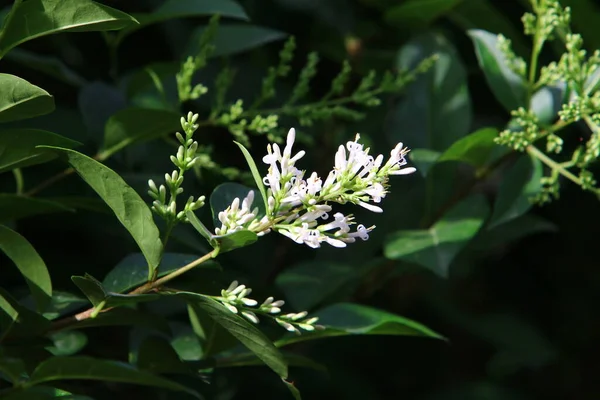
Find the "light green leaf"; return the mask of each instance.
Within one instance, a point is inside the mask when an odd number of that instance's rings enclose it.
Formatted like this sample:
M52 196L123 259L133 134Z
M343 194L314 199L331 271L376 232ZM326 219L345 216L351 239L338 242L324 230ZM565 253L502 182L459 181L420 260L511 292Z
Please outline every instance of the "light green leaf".
M46 35L69 31L74 32L116 30L138 24L134 18L122 12L98 3L88 0L28 0L20 3L16 9L11 11L12 17L8 26L4 26L0 41L0 57L7 53L12 48L24 42Z
M6 254L14 263L24 277L27 284L34 299L38 310L41 311L49 304L52 296L52 286L50 277L45 263L30 243L22 236L18 233L0 224L0 250Z
M154 109L138 108L132 107L119 111L111 117L106 124L102 152L112 154L121 149L131 144L145 140L149 140L169 134L173 133L181 128L180 123L181 114L171 111Z
M148 263L148 267L151 273L159 266L162 251L162 243L159 236L159 231L154 222L152 213L144 200L115 172L104 165L82 154L72 150L56 147L42 146L50 151L60 154L96 192L112 210L121 223L129 232L140 248Z
M405 261L423 266L440 276L447 277L449 273L449 268L454 258L459 252L477 233L482 226L489 212L485 199L479 195L467 198L453 207L429 229L421 230L410 230L400 231L388 236L384 246L384 253L387 258Z
M56 356L64 356L73 355L77 353L85 347L88 341L85 334L77 330L71 330L69 331L62 331L56 332L50 335L50 338L53 342L53 346L47 347L46 349Z
M400 49L396 63L397 68L405 70L413 69L422 61L433 54L437 54L439 58L431 69L426 73L421 75L407 87L404 98L391 110L390 121L387 128L388 136L393 143L403 142L410 143L411 148L424 148L435 151L443 151L470 131L472 118L471 103L468 92L466 71L458 53L452 44L443 35L428 33L411 40Z
M543 175L543 170L541 160L532 157L528 154L523 154L519 158L506 172L501 181L498 190L498 194L494 204L492 216L490 222L489 229L525 214L532 206L530 199L539 192L541 185L540 180Z
M19 312L11 303L8 299L4 297L0 291L0 342L9 332L13 325L17 320L19 316ZM1 366L0 370L2 370Z
M0 87L2 87L2 91L0 91L0 121L1 123L25 119L49 113L53 111L55 107L53 97L46 91L41 88L30 83L23 79L13 75L0 73Z
M390 8L384 13L384 20L391 25L401 27L422 27L427 25L450 11L463 1L461 0L407 0L401 4Z
M139 29L157 23L173 19L193 17L210 16L216 14L226 17L247 20L248 18L242 7L232 0L205 0L201 1L189 0L168 0L163 3L151 13L135 14L135 16L139 22L139 25L120 31L117 37L117 43L121 42L126 36Z
M266 44L275 41L283 39L288 35L284 32L264 27L250 25L232 24L220 24L217 30L212 44L215 46L215 50L209 55L212 57L218 57L234 55ZM190 37L185 56L194 56L199 53L199 39L205 31L207 27L203 26L196 29Z
M68 148L72 148L81 144L68 138L47 131L35 129L8 129L0 131L0 173L12 170L16 168L21 168L46 162L56 158L56 154L39 149L35 146L41 145L54 146Z
M213 239L217 241L219 249L219 253L223 253L239 248L251 245L258 240L257 234L251 231L247 230L237 230L239 231L232 232L225 235L213 236Z
M233 141L239 147L243 154L250 169L256 185L259 190L264 203L264 207L265 213L268 208L267 197L263 181L261 175L258 170L257 166L248 150L240 143Z
M353 335L385 335L418 336L440 339L444 339L442 336L421 324L412 320L374 308L357 304L347 303L338 303L327 307L311 315L319 318L318 324L324 326L325 330L318 330L311 332L304 332L300 335L286 336L275 342L277 348L304 341L331 337Z
M103 285L106 291L117 293L122 293L146 283L147 279L147 266L144 258L141 253L135 253L129 255L115 266L106 276L103 281ZM158 277L164 276L198 259L199 255L175 253L165 253L161 261ZM196 268L207 268L220 269L219 265L215 262L210 260L201 264Z
M42 199L21 196L17 195L0 193L0 222L12 220L17 220L26 217L45 214L61 212L73 212L74 210L59 203Z
M205 226L198 218L193 211L188 210L186 213L188 220L194 229L203 237L214 247L218 247L218 242L214 241L214 236Z
M147 372L141 371L128 364L112 361L80 356L57 356L49 359L43 362L34 370L29 381L23 385L29 387L42 383L51 381L70 380L97 380L107 382L118 382L165 388L170 390L186 392L197 398L202 398L197 392L178 383Z
M439 157L438 162L449 161L458 161L467 163L478 169L494 161L491 156L495 148L501 147L494 143L494 138L498 137L498 130L495 128L482 128L455 142Z
M30 51L17 48L13 48L5 57L5 59L13 62L30 69L41 72L47 75L57 79L64 83L68 84L75 87L81 87L85 85L87 81L76 72L64 64L59 58L52 56L40 55Z
M253 202L250 206L250 209L258 208L258 212L257 217L261 217L265 215L265 204L257 202L256 195L256 190L240 184L231 182L226 182L216 187L212 193L209 200L212 212L214 227L221 227L222 224L218 218L219 212L226 210L231 205L235 198L239 198L239 207L241 207L243 199L248 196L250 191L254 191L254 198Z
M479 65L483 71L488 84L496 98L504 107L509 112L518 108L527 106L527 84L523 77L519 76L508 67L506 59L498 48L498 44L497 35L492 33L481 30L469 30L468 33L473 41Z
M287 365L282 355L273 344L270 339L254 326L238 315L233 313L220 303L207 296L200 294L188 292L178 292L175 295L183 298L192 305L197 307L225 329L251 351L276 373L282 377L287 377Z

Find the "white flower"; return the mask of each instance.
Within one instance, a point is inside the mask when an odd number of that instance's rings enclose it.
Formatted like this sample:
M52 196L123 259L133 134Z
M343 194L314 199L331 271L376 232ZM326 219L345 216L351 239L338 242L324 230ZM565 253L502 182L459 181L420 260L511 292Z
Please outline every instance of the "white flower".
M417 168L409 167L401 169L401 167L407 164L405 157L409 150L407 148L403 148L403 143L400 141L390 153L390 158L387 162L384 168L389 169L388 174L391 175L406 175L415 172Z
M258 208L251 210L251 208L254 198L254 191L251 190L246 197L242 200L240 209L240 198L235 198L230 206L225 210L218 213L218 218L222 225L221 227L214 230L217 235L222 235L240 230L245 229L246 225L255 221Z

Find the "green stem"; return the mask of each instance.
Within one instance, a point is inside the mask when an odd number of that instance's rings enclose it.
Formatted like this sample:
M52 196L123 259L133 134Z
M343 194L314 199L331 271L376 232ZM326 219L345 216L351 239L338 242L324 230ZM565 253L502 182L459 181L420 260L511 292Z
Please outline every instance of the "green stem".
M21 195L23 194L24 186L24 181L22 172L20 168L17 168L12 171L15 179L16 185L16 193L17 195Z
M23 0L15 0L5 20L3 26L3 28L0 32L0 43L1 43L10 24L18 7L19 7ZM0 50L0 60L4 56L7 51L4 51Z
M527 152L534 157L540 159L543 163L554 171L556 171L574 183L580 186L582 185L581 179L569 171L561 164L556 162L534 146L530 144L527 148ZM599 192L598 189L593 192Z

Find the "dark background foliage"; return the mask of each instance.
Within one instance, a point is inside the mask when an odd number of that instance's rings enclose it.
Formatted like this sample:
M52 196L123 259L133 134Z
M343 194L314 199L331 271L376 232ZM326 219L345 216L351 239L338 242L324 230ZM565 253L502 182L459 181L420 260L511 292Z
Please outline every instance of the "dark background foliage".
M344 250L325 248L315 251L297 245L283 237L268 236L252 246L222 257L223 273L192 273L185 284L196 289L224 287L234 278L249 282L259 297L274 295L287 298L292 307L314 309L339 299L373 306L419 321L446 337L449 341L397 336L359 336L302 343L292 349L327 367L328 372L292 367L290 377L306 399L550 399L595 399L599 397L597 343L600 332L598 315L600 270L597 260L600 210L595 197L566 182L559 200L542 207L535 207L513 221L503 236L489 239L490 243L465 247L452 262L445 278L415 263L385 259L381 245L391 232L419 227L424 200L417 175L394 179L381 216L357 211L357 219L378 225L369 242L360 242ZM435 34L457 51L451 56L463 62L471 108L453 118L441 119L444 90L422 97L431 88L419 81L403 92L385 96L380 107L369 109L364 120L350 124L334 118L301 129L314 142L305 161L307 168L326 173L337 145L361 131L377 153L384 153L399 139L412 148L443 150L449 146L427 144L455 142L457 125L465 124L462 136L484 126L504 127L510 117L488 88L466 29L479 28L510 37L518 54L527 55L531 44L521 32L520 17L527 8L526 1L497 2L472 0L429 2L452 4L429 15L402 10L402 2L387 0L239 0L253 24L295 36L298 47L293 76L301 69L308 51L318 51L322 60L309 97L324 95L345 58L355 67L351 81L355 83L371 68L381 71L396 69L399 50L408 43L421 47L423 35ZM44 128L85 143L79 151L93 155L98 148L106 119L130 102L120 80L152 63L178 64L194 29L207 23L207 18L184 18L153 25L127 38L116 55L117 71L100 33L92 32L47 36L18 47L35 54L55 57L78 75L67 83L7 57L0 64L2 72L15 74L45 89L54 96L58 107L52 114L13 124ZM14 221L11 225L29 240L49 266L55 290L77 292L69 277L87 273L100 278L137 247L114 218L105 212L80 209L75 213L40 215ZM215 75L226 64L238 71L228 99L252 98L266 69L276 63L284 35L225 58L214 58L195 79L211 88ZM218 369L208 392L219 392L218 399L252 398L279 399L289 395L276 376L262 366ZM145 197L145 181L169 171L168 156L174 150L162 140L134 145L106 162ZM447 166L438 169L437 189L428 195L438 209L449 209L469 193L481 193L489 205L494 202L510 164L471 186L470 171ZM81 354L127 361L131 328L108 327L85 330L88 341ZM201 128L196 140L214 147L213 159L223 165L246 169L244 161L225 128ZM599 48L600 7L591 0L571 0L574 30L582 32L589 49ZM153 389L72 382L64 387L99 398L149 398ZM305 266L323 291L331 294L311 304L310 293L290 294L280 277L300 265ZM95 194L74 174L43 191L43 197L75 195L93 198ZM63 170L64 164L52 162L23 170L28 188ZM200 179L186 181L186 190L207 194L226 178L213 171L205 171ZM152 11L161 0L106 1L102 3L129 13ZM0 257L2 285L17 296L23 288L19 273ZM200 252L200 240L192 237L190 241L172 240L169 252ZM177 314L181 324L186 322L186 314L167 303L147 306L156 312ZM14 178L8 172L0 175L1 192L14 192ZM267 143L264 137L252 137L252 152L258 160ZM184 109L207 114L207 106L201 101L186 104ZM429 124L433 137L426 143L417 131ZM558 55L549 47L541 58L554 60ZM566 141L578 139L578 127L569 131ZM181 394L165 392L160 398L180 398ZM283 119L281 124L287 128L297 121ZM333 272L332 264L340 266L342 272ZM411 113L401 111L408 103ZM191 236L182 230L180 239Z

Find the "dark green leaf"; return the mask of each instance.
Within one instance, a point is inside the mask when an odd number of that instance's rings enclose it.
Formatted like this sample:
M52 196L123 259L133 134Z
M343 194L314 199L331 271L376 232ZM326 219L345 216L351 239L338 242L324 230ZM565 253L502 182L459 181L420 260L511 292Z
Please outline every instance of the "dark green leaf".
M3 89L0 93L0 122L6 122L30 118L52 112L55 107L53 98L49 93L37 86L33 85L25 80L16 76L2 73L0 73L0 85Z
M133 326L155 330L167 334L171 332L166 321L161 316L129 308L124 307L111 310L111 312L101 313L95 318L89 318L69 326L64 329L77 329L101 327L112 326Z
M42 199L20 196L21 195L5 194L0 193L0 222L11 220L17 220L26 217L45 214L61 212L73 212L74 210L59 203Z
M498 137L498 130L494 128L482 128L455 142L442 154L438 160L439 162L448 161L458 161L467 163L478 169L493 161L490 157L495 147L499 147L494 142L494 138Z
M532 206L530 198L539 192L541 185L540 180L543 174L542 164L539 159L531 157L527 154L523 154L509 170L505 173L500 184L489 227L492 228L512 219L520 216L527 212Z
M179 292L174 294L181 297L207 314L216 322L224 328L265 363L269 367L278 374L283 377L287 377L287 366L283 357L270 340L259 330L240 316L231 312L224 306L210 297L195 293L187 292Z
M74 276L71 278L74 282L86 296L95 307L105 308L136 304L142 302L152 301L158 299L161 295L154 294L127 295L109 292L103 287L101 283L90 275L84 276Z
M5 57L5 59L17 63L22 66L37 71L44 73L74 87L80 87L86 84L86 80L77 73L68 67L59 59L57 57L41 55L25 50L17 48L13 48Z
M59 356L48 359L39 365L32 374L30 379L26 384L28 387L51 381L76 379L85 380L97 380L107 382L118 382L165 388L171 390L187 392L197 398L202 398L198 393L176 382L137 369L130 365L113 361L92 358L80 356L64 357Z
M119 32L118 37L119 43L126 36L138 29L157 23L173 19L191 17L210 16L214 14L219 14L224 17L234 18L247 20L248 18L242 7L232 0L204 0L200 2L192 0L168 0L163 3L151 13L139 14L135 15L140 24L129 28Z
M424 177L426 177L428 172L435 164L439 158L442 153L435 151L427 149L412 149L409 154L409 158L414 164L420 174Z
M203 237L215 248L218 244L214 239L213 240L214 236L205 226L198 218L193 211L188 210L186 213L188 220L194 229Z
M177 354L180 359L188 361L197 361L207 357L205 357L203 346L200 341L200 336L186 324L172 324L171 329L174 332L170 344ZM188 312L194 308L188 305ZM216 324L211 320L211 324ZM204 340L207 338L203 337L201 338Z
M241 143L233 142L239 147L243 154L250 169L256 185L259 190L263 200L265 213L268 208L266 191L263 182L262 178L254 161L251 155L245 147Z
M143 256L140 252L129 255L115 266L106 276L103 281L104 288L108 291L118 293L122 293L146 283L147 279L147 265ZM158 277L166 275L198 259L199 255L174 253L165 253L161 261ZM216 262L212 261L206 261L196 268L220 268Z
M15 386L19 382L26 371L23 361L17 358L5 357L0 353L0 374L6 375ZM0 308L1 306L2 300L0 296Z
M136 364L139 369L154 373L167 374L188 374L193 373L193 370L183 362L168 341L162 338L155 336L147 336L142 342L138 350L137 360Z
M374 308L357 304L345 303L339 303L327 307L311 315L319 318L318 324L322 325L326 329L309 332L303 332L302 335L286 336L275 343L276 347L282 347L293 343L330 337L352 335L385 335L418 336L440 339L444 339L442 336L421 324L412 320Z
M53 133L42 130L34 129L8 129L0 131L0 173L17 168L21 168L46 162L56 158L56 154L44 151L35 147L39 145L44 145L71 148L78 146L80 143Z
M301 396L300 392L295 386L293 382L290 382L283 378L282 377L282 381L288 389L294 398L296 400L301 400Z
M100 163L82 154L72 150L61 148L43 146L46 148L63 156L82 178L91 186L113 211L118 219L129 232L140 248L147 261L150 272L154 271L159 265L162 252L162 243L159 236L159 231L154 222L152 213L146 203L117 173Z
M402 260L424 266L442 277L448 277L450 264L459 251L476 235L487 217L489 212L485 199L480 196L472 196L459 203L452 208L438 221L431 228L424 230L410 230L400 231L390 235L385 242L384 251L387 258L398 260Z
M392 143L403 142L409 143L411 148L424 148L437 151L444 151L453 143L468 133L471 128L471 103L467 88L466 71L455 48L447 39L438 34L425 34L412 40L399 50L396 66L400 69L412 69L423 60L435 53L440 57L432 68L407 87L405 96L392 111L387 131Z
M102 148L105 153L111 154L133 143L152 139L173 133L180 128L180 120L181 116L177 113L165 110L138 108L128 108L118 112L111 117L106 124L105 129L104 142Z
M505 108L509 112L523 106L527 107L527 84L523 77L519 76L508 67L506 59L498 48L498 44L497 35L492 33L481 30L469 30L468 33L473 41L479 65L483 71L488 84L496 98Z
M57 399L64 400L95 400L90 397L82 395L75 395L63 390L51 387L41 385L22 390L14 391L5 397L3 397L3 400L53 400Z
M401 28L414 27L421 27L429 24L439 17L447 13L463 1L461 0L407 0L401 4L390 8L384 13L384 18L387 23Z
M246 352L244 353L240 353L216 359L216 367L221 368L241 367L250 366L259 366L264 364L255 354ZM298 354L287 352L281 352L289 367L297 367L314 369L314 370L322 372L327 372L327 368L323 365L307 357Z
M7 53L10 49L24 42L46 35L69 31L74 32L116 30L138 24L136 20L130 16L122 12L89 0L29 0L20 3L16 10L11 10L12 15L9 25L3 27L3 34L0 38L0 57Z
M26 338L34 338L39 339L40 335L46 332L50 324L50 322L39 314L27 308L14 299L8 292L0 287L0 341L8 335L21 339Z
M264 27L248 25L220 24L216 32L214 40L212 43L215 47L215 51L211 53L211 57L228 56L243 52L266 44L275 41L285 38L287 34L283 32ZM199 53L199 48L200 38L205 31L207 27L201 27L192 32L186 52L186 56L194 56Z
M63 356L74 355L84 348L87 343L87 337L84 333L74 330L69 331L61 331L51 334L50 338L53 342L53 346L45 348L54 355L59 356Z
M7 334L19 317L19 313L15 307L11 303L8 299L4 297L2 293L0 293L0 343Z
M224 253L235 249L251 245L258 240L257 234L251 231L247 230L240 230L225 235L213 236L213 239L217 241L220 253Z
M34 299L38 310L41 311L50 303L52 295L52 286L50 277L45 263L30 243L22 236L18 233L0 224L0 250L6 254L14 263L24 277L27 284Z
M85 298L66 292L53 290L51 302L45 311L43 315L46 319L52 320L75 311L86 306L88 302Z

